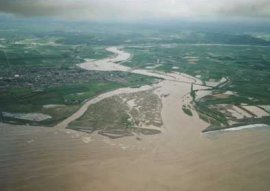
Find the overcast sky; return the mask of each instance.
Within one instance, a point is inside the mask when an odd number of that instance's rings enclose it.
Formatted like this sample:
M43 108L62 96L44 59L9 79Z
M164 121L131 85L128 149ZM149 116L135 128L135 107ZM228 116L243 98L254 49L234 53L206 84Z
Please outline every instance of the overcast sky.
M270 0L0 0L0 12L23 17L47 17L67 19L89 20L120 19L126 20L128 19L171 18L212 18L216 19L221 18L226 19L245 18L243 19L256 18L261 19L270 18Z

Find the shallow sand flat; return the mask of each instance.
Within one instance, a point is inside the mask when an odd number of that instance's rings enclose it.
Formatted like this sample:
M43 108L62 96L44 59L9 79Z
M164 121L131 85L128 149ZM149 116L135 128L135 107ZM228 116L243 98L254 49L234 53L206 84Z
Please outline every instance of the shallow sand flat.
M5 117L13 118L18 119L30 121L34 121L39 122L44 121L48 119L49 119L53 118L49 115L41 113L16 113L2 112L2 115Z
M165 80L180 81L178 82L189 83L194 83L203 84L200 80L186 74L174 73L170 73L170 74L162 72L159 72L151 70L137 69L133 70L133 69L123 65L119 64L118 63L126 61L130 59L131 58L131 54L118 49L118 47L110 47L106 49L106 50L111 52L115 54L115 55L110 58L107 58L99 60L92 60L94 61L88 60L87 62L80 64L77 65L80 67L86 70L107 71L120 71L127 72L149 76L160 78Z
M110 58L107 58L99 60L95 60L93 61L89 60L86 62L78 65L80 67L87 70L109 71L128 71L130 68L116 63L126 61L132 56L128 53L120 50L116 47L110 47L106 49L106 50L115 54L116 55Z
M113 96L128 93L133 93L143 91L144 91L154 88L151 86L143 86L139 88L122 88L112 91L102 94L96 97L85 102L80 109L71 116L66 119L55 126L55 128L60 128L64 129L64 128L68 127L69 124L82 116L87 110L90 105L100 102L100 101Z

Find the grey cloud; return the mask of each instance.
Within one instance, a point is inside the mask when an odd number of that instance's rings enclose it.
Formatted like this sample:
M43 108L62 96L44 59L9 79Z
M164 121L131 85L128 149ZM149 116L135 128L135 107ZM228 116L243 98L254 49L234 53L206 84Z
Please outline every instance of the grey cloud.
M270 0L56 0L0 0L0 12L8 13L21 16L30 17L55 17L81 19L111 19L115 18L132 19L142 18L165 17L174 17L178 18L195 17L200 17L204 16L209 17L222 17L226 18L235 17L270 17Z
M0 11L6 13L11 13L16 15L31 16L40 16L53 15L57 15L58 13L58 7L57 7L52 4L45 4L40 1L24 0L9 0L11 1L5 0L1 0L0 3Z
M255 0L253 1L237 2L233 3L229 3L228 5L220 7L215 11L217 14L227 16L249 17L270 17L270 1L268 0Z

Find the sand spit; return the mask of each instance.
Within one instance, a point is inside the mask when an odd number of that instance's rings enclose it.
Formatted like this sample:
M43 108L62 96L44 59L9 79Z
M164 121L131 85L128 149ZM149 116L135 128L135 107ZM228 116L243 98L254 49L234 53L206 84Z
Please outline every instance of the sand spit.
M53 104L49 104L47 105L43 105L44 110L45 109L48 109L60 107L64 107L66 105Z
M23 120L39 122L44 121L48 119L49 119L53 118L49 115L44 114L40 113L16 113L2 112L2 115L5 117L19 119Z
M226 84L229 80L224 77L221 79L219 80L221 81L217 81L213 79L209 81L206 82L207 85L211 87L215 87L220 86Z
M221 130L222 131L238 131L246 129L257 128L266 128L270 127L269 125L263 124L253 124L249 125L241 126L225 129Z

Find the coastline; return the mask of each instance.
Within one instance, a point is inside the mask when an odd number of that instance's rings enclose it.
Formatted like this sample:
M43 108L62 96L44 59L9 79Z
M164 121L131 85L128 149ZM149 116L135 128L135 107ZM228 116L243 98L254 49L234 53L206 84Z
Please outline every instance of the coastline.
M188 84L170 80L162 80L154 91L162 99L162 107L161 114L164 125L164 132L153 136L142 135L139 140L135 137L124 137L120 139L111 139L94 133L90 134L63 128L51 128L27 126L17 126L5 124L0 124L1 163L0 165L2 180L0 184L3 190L15 190L19 188L22 191L51 190L62 190L71 191L78 190L86 191L90 190L105 191L113 189L120 191L130 190L135 191L142 190L153 191L176 190L191 190L198 191L223 189L233 191L246 190L250 191L257 190L269 190L270 148L270 131L266 129L258 131L242 131L238 133L208 134L201 133L209 124L200 119L194 111L192 118L183 112L181 107L189 103L192 98L188 98L192 81L191 78Z

